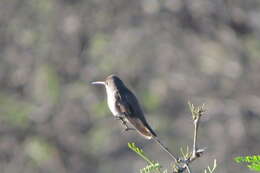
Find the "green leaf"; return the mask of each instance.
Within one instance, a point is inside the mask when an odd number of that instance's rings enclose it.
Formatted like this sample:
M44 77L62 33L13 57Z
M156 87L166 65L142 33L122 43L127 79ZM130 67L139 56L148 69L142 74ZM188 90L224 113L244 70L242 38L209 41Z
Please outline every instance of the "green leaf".
M145 167L141 169L140 170L141 173L148 173L159 170L162 166L158 163L158 162L154 164L150 164Z
M135 143L128 143L128 147L136 153L150 164L153 164L153 160L152 162L147 156L146 157L144 151L140 148L135 145Z
M243 162L244 158L243 160L243 157L235 157L234 159L236 163L240 163Z
M249 169L250 167L250 170L255 171L260 171L260 162L253 162L252 164L248 165L247 165Z

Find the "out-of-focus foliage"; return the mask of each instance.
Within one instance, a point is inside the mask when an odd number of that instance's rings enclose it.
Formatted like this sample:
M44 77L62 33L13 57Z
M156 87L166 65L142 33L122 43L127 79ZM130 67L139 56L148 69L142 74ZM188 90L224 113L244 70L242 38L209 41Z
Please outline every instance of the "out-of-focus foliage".
M117 73L136 94L145 110L148 121L163 141L175 152L188 141L192 142L190 117L187 105L188 100L198 105L205 102L208 114L201 123L200 146L207 146L207 151L194 171L201 170L215 158L218 160L218 172L226 173L239 172L248 172L248 170L233 162L234 156L259 154L260 106L260 74L260 0L246 0L141 0L137 1L121 0L1 0L0 7L0 173L8 173L69 172L74 173L97 172L119 172L130 173L145 165L127 150L127 141L133 141L144 146L165 168L168 158L155 144L140 137L134 132L122 133L121 123L113 118L106 105L104 88L91 86L90 81L102 80L111 73Z
M28 126L28 121L30 112L32 111L32 107L34 107L29 103L23 102L22 100L18 100L18 99L11 95L9 95L1 94L0 97L1 117L2 115L1 120L2 120L7 124L10 126L15 126L13 127L19 126L24 127Z
M260 155L254 155L252 156L245 156L243 157L241 156L234 158L234 161L237 163L243 164L241 163L247 163L247 167L252 171L260 171Z

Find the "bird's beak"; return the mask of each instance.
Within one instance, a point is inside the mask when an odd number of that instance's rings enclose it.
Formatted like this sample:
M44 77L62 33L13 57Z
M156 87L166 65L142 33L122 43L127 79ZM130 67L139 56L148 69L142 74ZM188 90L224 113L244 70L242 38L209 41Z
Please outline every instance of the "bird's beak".
M101 81L95 81L97 82L93 82L90 84L97 85L105 85L105 82Z

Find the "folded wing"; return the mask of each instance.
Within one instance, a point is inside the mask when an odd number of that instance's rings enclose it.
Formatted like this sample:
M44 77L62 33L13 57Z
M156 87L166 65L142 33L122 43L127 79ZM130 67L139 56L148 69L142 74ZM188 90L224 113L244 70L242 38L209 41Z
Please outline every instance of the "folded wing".
M139 133L146 138L150 139L155 137L157 136L147 122L145 118L142 110L139 104L137 99L133 93L129 90L125 90L127 91L124 91L124 95L120 94L120 92L117 92L116 95L116 106L119 111L123 114L124 114L126 119L130 122Z

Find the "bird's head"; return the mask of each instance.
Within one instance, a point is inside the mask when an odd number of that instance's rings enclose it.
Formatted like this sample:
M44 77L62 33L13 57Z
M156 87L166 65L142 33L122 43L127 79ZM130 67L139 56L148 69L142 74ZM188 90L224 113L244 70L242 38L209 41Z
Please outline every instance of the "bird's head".
M123 87L125 87L125 86L121 79L117 76L113 74L111 75L110 75L104 80L106 81L100 81L92 82L93 85L101 85L105 86L107 91L110 90L117 90Z

